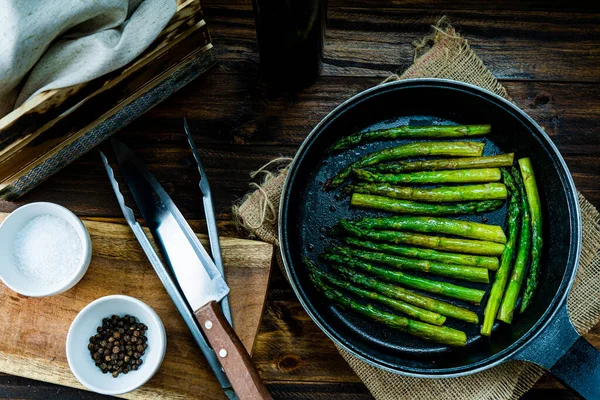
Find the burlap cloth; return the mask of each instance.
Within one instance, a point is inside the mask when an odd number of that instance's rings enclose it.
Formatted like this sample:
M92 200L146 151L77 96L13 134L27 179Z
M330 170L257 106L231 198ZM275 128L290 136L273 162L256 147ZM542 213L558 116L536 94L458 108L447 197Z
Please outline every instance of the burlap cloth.
M362 380L376 399L420 399L424 400L489 399L498 400L517 399L530 389L545 372L534 364L517 361L503 364L483 372L458 378L433 380L407 377L383 371L371 366L338 348L344 358ZM508 98L506 90L494 77L471 49L466 39L457 34L454 28L441 20L433 29L433 33L416 44L414 64L401 75L391 75L386 81L410 78L446 78L474 84ZM580 334L586 333L600 321L600 278L600 216L598 211L579 193L579 200L582 212L583 238L581 259L578 272L568 300L568 308L571 319ZM252 175L265 174L261 185L255 185L255 190L251 192L235 206L233 210L238 222L254 236L279 246L277 235L277 214L282 186L286 176L286 169L289 159L277 159ZM280 169L273 169L278 163Z

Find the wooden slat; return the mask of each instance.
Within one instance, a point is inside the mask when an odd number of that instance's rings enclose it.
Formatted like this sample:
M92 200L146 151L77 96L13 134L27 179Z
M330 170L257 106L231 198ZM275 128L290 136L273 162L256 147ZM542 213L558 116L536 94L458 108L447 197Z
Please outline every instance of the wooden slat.
M343 383L309 384L301 382L291 383L266 383L267 388L274 398L280 400L372 400L373 398L362 384ZM24 378L0 374L0 398L38 399L83 400L101 400L114 399L114 397L96 394L77 389L31 380Z
M581 0L576 0L567 2L562 0L504 0L499 2L491 1L469 0L458 0L452 1L440 0L328 0L329 9L333 9L341 7L382 8L411 9L422 10L433 10L438 12L442 12L446 10L508 10L525 12L530 11L575 12L583 12L592 13L600 11L600 6L598 3ZM203 6L212 7L221 6L244 5L248 4L247 0L202 0Z
M408 10L392 8L379 9L349 8L330 8L325 45L323 74L329 76L385 76L389 70L398 69L403 70L412 63L413 49L411 43L422 38L441 15L446 14L464 36L470 40L473 47L494 75L504 79L577 81L598 82L600 74L600 48L596 45L600 39L600 15L577 13L520 12L507 10L451 10L443 13L439 10ZM215 44L222 50L219 71L230 73L247 72L255 73L258 69L258 60L254 18L251 6L247 5L215 7L204 6L205 15L210 25Z
M546 400L550 398L553 400L578 400L581 398L579 396L561 386L556 387L551 389L539 389L535 388L530 391L523 396L521 400Z
M241 76L234 79L224 79L221 74L210 73L200 78L169 99L168 103L158 106L126 128L127 135L137 142L145 140L149 135L162 143L185 144L185 139L182 135L180 115L172 112L174 108L186 115L199 144L213 144L222 143L255 145L298 146L317 123L340 103L352 96L381 82L380 78L362 78L324 77L318 79L316 84L291 95L278 91L254 76ZM539 123L553 139L563 153L593 153L600 144L600 133L596 120L590 116L600 115L600 85L544 82L502 81L514 102ZM211 102L199 101L200 93L210 94Z

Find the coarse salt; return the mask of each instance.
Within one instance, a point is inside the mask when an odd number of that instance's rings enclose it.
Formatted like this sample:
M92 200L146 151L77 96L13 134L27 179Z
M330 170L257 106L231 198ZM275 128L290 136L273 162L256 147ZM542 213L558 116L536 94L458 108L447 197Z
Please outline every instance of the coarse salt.
M13 246L13 256L17 267L27 278L36 283L44 285L48 285L63 281L73 275L82 257L82 245L79 235L69 223L58 217L51 215L42 215L34 218L23 227L16 237Z

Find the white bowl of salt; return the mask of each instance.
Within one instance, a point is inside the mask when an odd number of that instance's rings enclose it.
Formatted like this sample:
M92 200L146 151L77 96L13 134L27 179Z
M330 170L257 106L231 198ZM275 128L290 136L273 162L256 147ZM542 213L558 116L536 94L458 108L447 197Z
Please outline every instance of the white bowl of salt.
M64 292L78 283L87 270L91 257L91 242L89 234L80 219L69 210L57 204L45 202L38 202L23 206L12 212L0 225L0 278L5 285L19 294L32 297L50 296Z

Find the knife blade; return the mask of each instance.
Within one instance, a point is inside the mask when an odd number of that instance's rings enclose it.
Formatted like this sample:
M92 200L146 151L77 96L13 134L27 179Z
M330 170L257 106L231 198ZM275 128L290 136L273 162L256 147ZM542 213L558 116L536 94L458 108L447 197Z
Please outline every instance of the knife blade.
M219 362L238 396L242 399L272 399L265 387L246 349L233 329L226 319L220 307L217 303L228 294L229 289L222 276L189 226L164 189L132 151L120 142L113 140L113 147L123 176L151 232L169 264L183 294L194 313L196 319L213 350L217 353Z
M194 158L196 162L200 176L199 187L203 195L203 205L206 223L207 225L212 257L220 273L224 275L224 271L221 254L220 243L214 209L211 190L208 179L201 162L199 154L187 122L187 118L183 117L184 126L184 130ZM221 302L221 307L225 316L233 327L229 303L226 297Z
M162 186L147 169L142 161L126 146L113 138L112 144L122 174L146 223L172 270L188 302L193 309L198 304L205 304L212 300L219 301L228 294L229 288L210 257Z
M180 293L177 285L170 275L160 259L142 228L136 220L132 209L127 206L113 171L105 155L99 151L104 167L122 212L126 220L164 287L171 298L195 340L206 358L209 365L228 398L232 400L239 399L232 388L231 384L223 371L215 353L206 341L202 333L192 312L188 306L186 301Z

